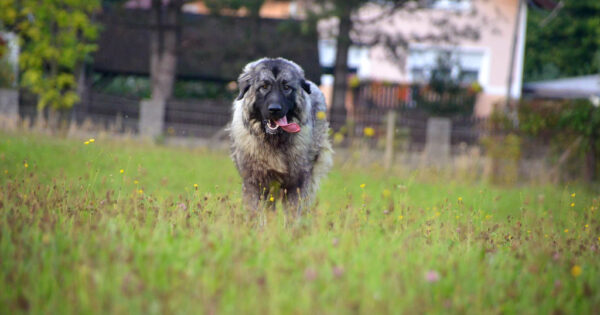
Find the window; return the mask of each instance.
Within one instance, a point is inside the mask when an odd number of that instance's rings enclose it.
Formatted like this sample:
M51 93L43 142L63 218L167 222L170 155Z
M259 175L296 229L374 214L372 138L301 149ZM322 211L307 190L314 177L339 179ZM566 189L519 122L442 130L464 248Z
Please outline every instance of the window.
M471 0L431 0L429 7L435 9L439 9L457 11L466 11L471 9Z
M416 48L410 49L407 63L407 67L409 71L409 78L411 82L418 83L428 83L434 73L440 74L440 70L445 74L450 76L464 84L469 84L477 81L481 81L480 76L483 59L483 53L475 51L462 51L459 49L452 50L432 47L430 48Z

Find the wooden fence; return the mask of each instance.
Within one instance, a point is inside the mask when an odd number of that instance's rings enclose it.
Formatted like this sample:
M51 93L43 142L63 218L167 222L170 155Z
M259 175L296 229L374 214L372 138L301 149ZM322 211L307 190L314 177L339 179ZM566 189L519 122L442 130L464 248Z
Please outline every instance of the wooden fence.
M352 90L351 107L348 114L354 123L352 132L354 136L362 137L364 129L368 127L374 129L374 134L371 138L373 143L386 136L386 117L391 109L397 113L395 120L395 133L404 138L409 150L422 150L425 144L428 114L419 108L420 102L433 99L434 95L424 93L420 87L395 85L371 84L364 84ZM164 132L166 136L177 136L210 138L220 134L231 118L231 100L218 100L172 99L167 102L166 106ZM90 92L68 115L80 124L87 120L95 125L121 132L137 132L140 109L140 99L131 97L118 96L95 92ZM452 118L451 145L457 145L461 143L476 144L482 132L481 120L468 116L456 116ZM20 112L22 116L27 116L34 120L36 114L35 99L26 94L22 94ZM463 94L458 101L474 101ZM332 114L329 119L345 119Z

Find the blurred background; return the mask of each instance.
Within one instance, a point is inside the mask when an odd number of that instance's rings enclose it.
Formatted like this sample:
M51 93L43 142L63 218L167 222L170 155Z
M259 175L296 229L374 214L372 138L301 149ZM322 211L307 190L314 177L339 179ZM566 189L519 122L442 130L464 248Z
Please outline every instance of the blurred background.
M173 0L75 0L65 1L1 0L0 7L0 122L3 129L23 131L33 129L60 136L82 137L100 132L116 137L144 137L163 143L224 147L228 145L226 126L230 119L231 103L237 93L236 79L245 64L262 57L286 57L304 67L307 78L319 84L327 99L334 143L341 162L379 164L384 168L448 170L501 184L580 180L593 183L599 179L600 135L600 3L596 0L406 0L395 1L317 0L278 1L270 0L217 0L195 1Z

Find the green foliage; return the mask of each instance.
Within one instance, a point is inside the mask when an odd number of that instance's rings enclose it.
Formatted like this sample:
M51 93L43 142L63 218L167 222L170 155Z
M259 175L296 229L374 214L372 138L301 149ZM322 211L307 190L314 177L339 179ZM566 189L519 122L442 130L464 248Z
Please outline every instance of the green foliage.
M414 87L419 90L414 97L417 103L417 107L433 115L442 116L450 116L463 115L468 116L472 115L476 99L476 94L482 89L467 87L462 81L463 73L458 64L452 58L451 53L447 52L440 55L437 60L435 68L431 72L431 76L427 87ZM459 75L457 76L451 72L458 67Z
M562 153L574 144L577 144L576 151L581 155L586 155L587 174L592 181L596 176L597 171L595 165L600 164L600 108L594 106L589 100L570 100L568 101L530 101L522 102L519 106L520 129L524 134L537 137L551 144L558 155ZM573 164L582 165L581 159L571 159Z
M32 0L4 0L0 6L0 27L14 32L19 36L21 49L19 64L22 71L21 84L38 95L38 108L50 107L55 109L68 108L72 107L79 99L77 92L76 74L88 55L95 50L96 46L93 42L98 34L98 27L91 19L91 15L99 9L99 0L40 1Z
M522 102L519 106L519 118L522 131L535 136L542 134L552 136L560 134L570 136L570 142L576 138L581 137L585 140L593 138L600 138L600 108L594 106L589 100L574 100L572 101L528 101Z
M564 6L554 18L548 16L548 12L533 9L529 11L528 16L524 73L524 81L532 81L590 74L600 73L600 1L594 0L563 0Z
M14 69L11 63L5 58L0 58L0 88L9 87L14 87L15 75Z
M317 207L296 221L280 211L248 213L241 206L241 182L227 153L149 146L133 142L113 142L98 137L94 143L43 137L0 135L0 261L0 313L86 314L99 313L336 314L340 313L475 314L501 313L520 314L552 313L581 314L594 313L600 300L598 252L600 224L598 220L600 201L598 194L580 187L522 186L502 189L480 184L466 184L455 180L441 181L437 172L429 181L398 176L365 165L335 168L320 188Z

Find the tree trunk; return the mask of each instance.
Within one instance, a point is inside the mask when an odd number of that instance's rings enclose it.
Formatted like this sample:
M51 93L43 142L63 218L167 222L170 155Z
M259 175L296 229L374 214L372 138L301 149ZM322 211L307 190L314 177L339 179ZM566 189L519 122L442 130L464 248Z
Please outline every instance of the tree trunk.
M162 0L152 0L152 8L154 16L153 23L153 31L151 36L150 53L151 99L142 101L140 105L140 111L139 130L141 135L145 137L155 138L163 133L165 116L166 102L171 97L175 80L175 74L177 62L177 43L178 17L182 2L181 0L172 0L165 7Z
M154 22L154 32L152 32L150 47L151 51L150 62L150 68L152 95L152 100L166 101L172 94L175 77L177 58L176 51L177 53L177 17L179 13L180 6L176 3L171 3L165 7L162 5L162 1L153 0Z
M350 14L339 16L339 30L337 38L336 56L334 70L334 85L331 111L332 123L332 128L338 129L344 125L346 121L347 112L346 111L346 98L348 73L347 60L348 53L351 42L349 32L350 34L351 26Z

